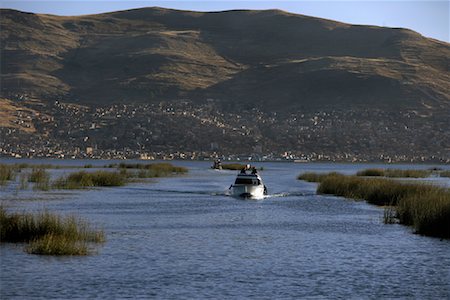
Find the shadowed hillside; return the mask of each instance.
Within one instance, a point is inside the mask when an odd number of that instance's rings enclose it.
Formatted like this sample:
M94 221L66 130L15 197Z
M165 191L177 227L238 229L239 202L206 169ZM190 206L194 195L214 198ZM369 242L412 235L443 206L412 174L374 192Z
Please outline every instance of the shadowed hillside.
M263 11L230 11L214 13L185 12L158 8L142 9L79 17L61 17L31 14L8 10L2 10L2 95L27 92L43 98L59 96L83 103L165 100L180 97L213 97L230 101L241 98L248 102L266 104L272 109L281 100L290 106L305 105L318 99L320 104L359 103L380 103L419 106L424 102L433 106L448 105L450 47L445 43L425 38L410 30L365 26L355 26L273 10Z
M166 102L211 113L207 117L199 119L200 125L207 121L214 125L215 136L225 132L222 140L228 140L229 151L239 151L239 146L229 144L243 136L250 138L249 145L263 143L266 150L280 147L301 148L308 143L304 140L302 131L309 127L304 124L282 124L291 115L309 114L313 120L320 113L346 115L348 109L354 110L356 119L373 109L372 116L379 114L378 119L369 120L369 124L389 124L395 127L389 114L411 115L422 119L416 123L409 116L401 127L411 131L410 121L428 132L430 121L437 127L430 132L438 136L444 129L439 125L450 108L450 47L448 43L426 38L408 29L352 25L275 10L253 11L240 10L208 13L181 11L153 7L95 15L72 17L33 14L10 10L1 10L1 98L12 101L49 117L42 121L33 113L39 133L54 116L55 102L82 106L86 110L124 105L147 105L161 109ZM274 119L274 126L262 130L267 123L241 124L239 120L244 112L270 119L272 113L276 113L284 119ZM295 127L288 137L278 140L280 133L271 133L275 125L286 134L284 125ZM192 134L189 140L211 140L202 128ZM447 136L436 139L443 154L450 148ZM377 146L382 149L384 141L375 135L367 147ZM344 139L340 152L352 151L351 142ZM188 127L196 128L198 114L190 110L193 120ZM97 140L109 147L116 147L102 140L103 133L96 132ZM146 128L145 135L155 135L155 131L141 124L139 129ZM328 139L335 134L331 129L320 134ZM360 138L346 132L353 140ZM2 123L11 124L18 121L10 120ZM67 134L73 131L59 128ZM309 143L319 143L316 138Z

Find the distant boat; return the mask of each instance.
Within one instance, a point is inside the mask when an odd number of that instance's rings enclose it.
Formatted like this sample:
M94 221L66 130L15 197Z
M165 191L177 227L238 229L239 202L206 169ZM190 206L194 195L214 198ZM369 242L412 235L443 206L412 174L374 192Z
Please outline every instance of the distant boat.
M307 163L310 162L306 159L296 159L295 158L294 163Z
M212 164L211 168L214 169L222 170L222 167L220 159L216 159L218 160L214 160L213 165Z
M230 187L231 192L233 196L245 198L263 198L267 193L267 189L263 182L261 177L257 173L254 167L251 173L247 173L248 168L244 168L246 169L241 170L237 176L235 182Z

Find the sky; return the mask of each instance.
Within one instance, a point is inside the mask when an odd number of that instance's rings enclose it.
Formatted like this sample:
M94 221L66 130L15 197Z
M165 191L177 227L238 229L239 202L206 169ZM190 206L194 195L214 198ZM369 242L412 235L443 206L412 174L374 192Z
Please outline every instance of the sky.
M199 1L174 1L170 0L148 1L123 0L119 1L100 0L94 1L80 0L76 1L70 0L49 0L45 1L33 0L24 0L6 1L0 0L0 8L10 8L28 12L52 14L69 16L100 13L137 8L155 6L185 10L204 11L217 11L235 9L280 9L294 13L329 19L352 24L374 25L392 27L400 27L412 29L427 37L433 38L443 41L450 42L450 21L450 0L424 0L420 1L402 0L381 0L377 1L363 0L357 1L327 0L305 1L290 0L278 1L256 1L252 0L242 1L231 0L225 1L221 0Z

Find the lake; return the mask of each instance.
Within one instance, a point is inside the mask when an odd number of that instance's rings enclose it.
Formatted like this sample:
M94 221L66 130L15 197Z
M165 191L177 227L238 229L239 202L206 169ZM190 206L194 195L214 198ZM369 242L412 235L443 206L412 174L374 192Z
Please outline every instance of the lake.
M401 298L437 299L450 298L450 241L413 234L411 228L396 224L383 225L383 208L332 196L316 195L316 184L295 180L298 174L305 171L327 172L334 171L350 174L369 167L380 167L424 169L436 166L414 165L256 163L256 167L264 167L260 173L269 190L269 196L261 200L241 200L226 195L227 189L235 178L237 171L219 171L210 169L210 162L179 161L172 164L189 167L189 174L182 176L132 183L123 187L94 189L79 191L19 191L13 186L0 188L0 201L11 210L41 211L45 209L65 215L76 214L105 231L107 240L93 255L78 257L49 257L26 254L22 245L1 244L1 299L48 298L118 298L199 299L255 298L261 299L332 298ZM50 161L54 164L103 166L110 161ZM428 180L450 187L449 179L432 178ZM50 171L56 176L74 170L58 169ZM17 162L12 160L1 160L8 163ZM438 166L448 170L450 166Z

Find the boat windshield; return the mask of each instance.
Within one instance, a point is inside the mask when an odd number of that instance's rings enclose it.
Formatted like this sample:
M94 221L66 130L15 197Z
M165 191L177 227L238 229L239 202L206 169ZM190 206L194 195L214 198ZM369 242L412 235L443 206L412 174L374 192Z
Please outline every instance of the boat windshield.
M259 179L245 178L237 178L235 182L235 184L240 184L255 185L259 185L261 184Z

